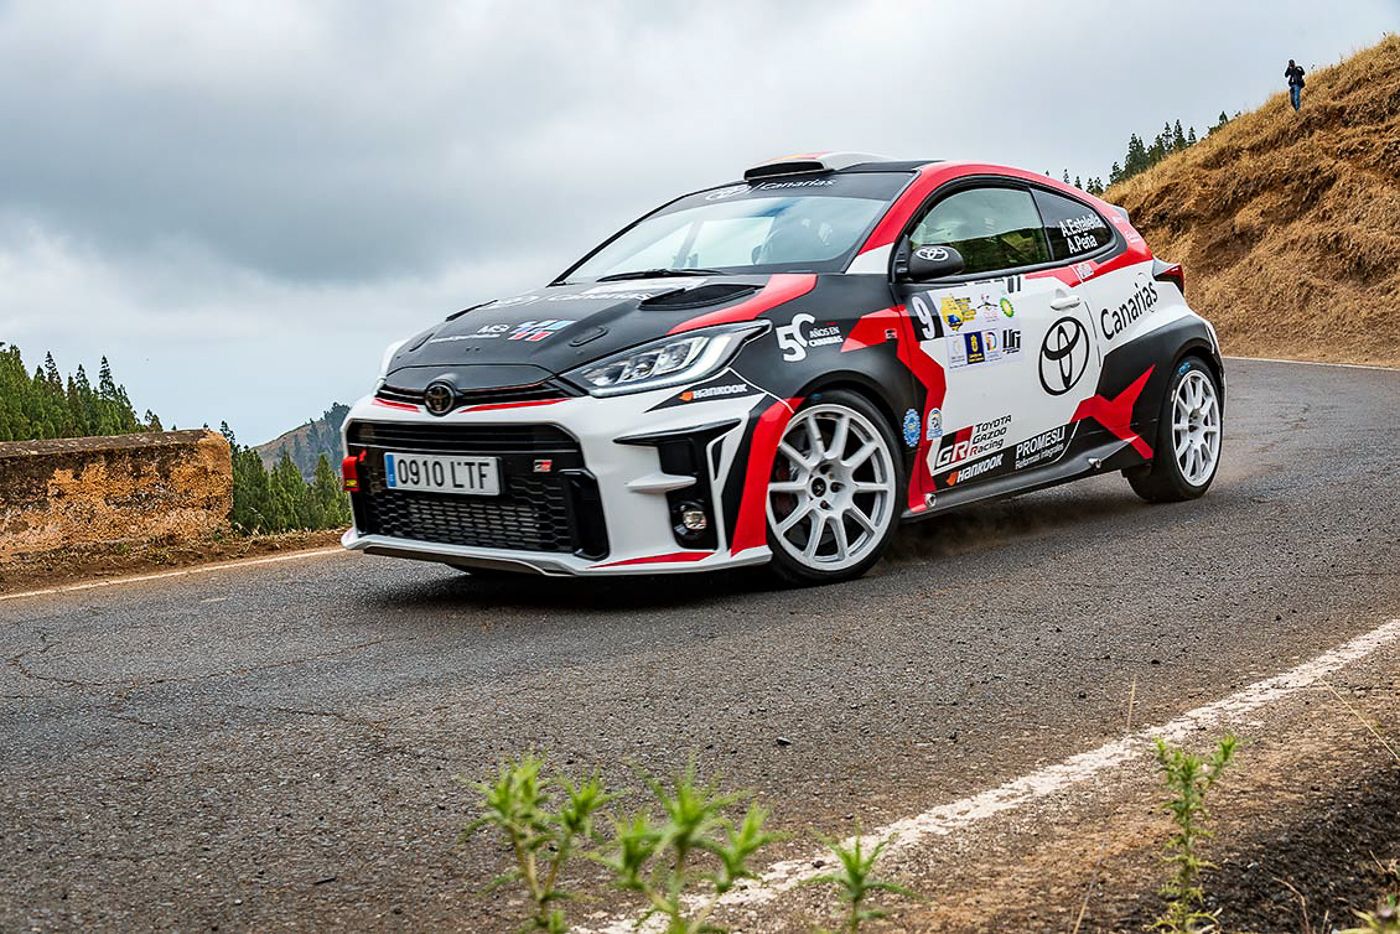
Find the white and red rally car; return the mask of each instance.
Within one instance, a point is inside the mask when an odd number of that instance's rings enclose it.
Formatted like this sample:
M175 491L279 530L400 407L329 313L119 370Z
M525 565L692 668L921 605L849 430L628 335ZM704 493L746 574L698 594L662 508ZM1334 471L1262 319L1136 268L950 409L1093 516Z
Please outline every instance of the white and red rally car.
M355 515L344 546L373 554L432 560L470 569L584 575L700 571L766 562L791 581L820 582L856 577L877 561L898 523L1107 471L1121 471L1148 501L1201 496L1215 476L1221 449L1225 373L1213 329L1184 302L1182 269L1156 260L1121 209L1036 173L1001 166L827 153L789 157L752 168L737 182L681 196L620 231L544 288L463 310L387 351L377 390L356 404L345 423L345 480Z

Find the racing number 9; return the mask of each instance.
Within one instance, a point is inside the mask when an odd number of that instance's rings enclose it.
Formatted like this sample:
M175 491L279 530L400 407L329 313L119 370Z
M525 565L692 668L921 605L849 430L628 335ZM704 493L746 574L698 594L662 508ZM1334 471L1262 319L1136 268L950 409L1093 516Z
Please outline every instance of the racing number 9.
M913 295L909 301L909 307L919 324L919 339L923 341L932 340L941 336L941 326L938 318L932 311L922 295Z

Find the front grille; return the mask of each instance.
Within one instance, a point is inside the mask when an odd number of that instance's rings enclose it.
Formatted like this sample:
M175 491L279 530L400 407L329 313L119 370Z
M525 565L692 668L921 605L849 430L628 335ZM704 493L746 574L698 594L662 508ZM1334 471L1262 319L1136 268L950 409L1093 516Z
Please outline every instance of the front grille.
M542 425L453 425L444 420L444 424L352 422L347 431L347 440L350 446L377 448L384 450L436 453L491 454L516 453L574 455L582 466L582 457L578 442L560 428Z
M562 383L551 379L537 383L519 386L484 389L458 390L455 395L454 404L458 406L520 402L564 398L578 396L580 392ZM379 387L375 395L382 400L424 405L424 390L396 387L385 384Z
M421 541L464 546L561 553L574 552L576 545L564 489L559 483L510 478L499 497L473 497L390 490L383 490L356 498L364 501L363 518L365 532Z
M351 497L357 528L366 533L458 546L575 554L597 560L608 553L606 530L596 481L586 469L578 441L554 426L465 426L367 422L357 421L346 428L350 453L367 452L360 471L362 490ZM499 464L502 492L496 496L468 496L387 489L385 485L383 453L389 451L495 456ZM542 472L536 469L546 459L550 468Z

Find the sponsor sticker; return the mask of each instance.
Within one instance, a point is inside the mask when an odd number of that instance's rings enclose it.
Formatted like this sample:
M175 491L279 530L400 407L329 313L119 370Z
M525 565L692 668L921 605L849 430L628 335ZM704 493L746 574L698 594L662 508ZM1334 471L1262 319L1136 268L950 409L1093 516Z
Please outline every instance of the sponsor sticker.
M474 333L462 335L452 335L430 339L428 343L433 344L475 340L492 339L499 338L511 329L511 324L487 324L482 326Z
M943 436L943 425L941 409L937 408L933 408L929 412L927 416L925 439L931 441L938 439Z
M968 465L950 473L944 481L946 485L951 486L970 480L990 472L1000 467L1005 459L1005 454L998 454L993 457Z
M1012 422L1010 414L986 421L943 435L933 465L936 471L973 458L998 451L1003 447Z
M713 398L746 394L752 388L746 383L731 384L700 387L684 391L678 397L679 401L684 402L700 401Z
M750 395L762 391L730 370L726 370L698 384L689 386L667 397L662 401L651 407L648 411L653 411L709 401L716 401Z
M1132 295L1115 309L1103 309L1099 316L1105 339L1111 341L1123 331L1143 317L1152 313L1157 308L1158 294L1154 282L1148 281L1139 285Z
M917 447L920 437L921 420L917 411L911 408L905 412L902 425L903 437L906 445L911 448Z
M534 321L527 321L516 325L509 335L508 340L534 342L543 341L552 335L574 323L574 319L545 319Z
M838 325L832 322L813 327L817 320L811 314L801 313L794 316L790 324L775 329L775 337L779 347L783 353L783 359L788 362L796 362L806 359L809 348L837 344L843 342L843 336Z
M1069 434L1069 426L1061 425L1017 444L1015 450L1014 469L1018 470L1057 459L1067 447Z
M738 184L740 185L727 186L708 193L704 196L706 201L717 201L750 191L752 186L745 184Z
M947 340L948 358L948 368L955 369L982 364L988 365L1000 362L1012 355L1019 354L1021 347L1021 330L1012 328L993 328L966 330L959 334L950 335Z
M976 317L976 311L973 307L969 297L946 296L942 300L940 307L941 314L951 330L957 331L967 323Z

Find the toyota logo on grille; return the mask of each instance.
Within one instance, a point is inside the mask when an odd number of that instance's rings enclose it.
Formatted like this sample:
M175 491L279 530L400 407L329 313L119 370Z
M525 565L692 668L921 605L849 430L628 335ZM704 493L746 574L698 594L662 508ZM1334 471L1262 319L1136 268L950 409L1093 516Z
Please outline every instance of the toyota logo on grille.
M455 399L455 390L450 384L444 381L435 381L428 385L424 393L424 400L427 410L432 414L441 416L446 414L452 409Z
M1039 365L1040 380L1046 392L1056 396L1069 392L1078 382L1087 368L1090 351L1088 334L1083 324L1073 317L1064 317L1055 322L1048 330L1041 347Z

